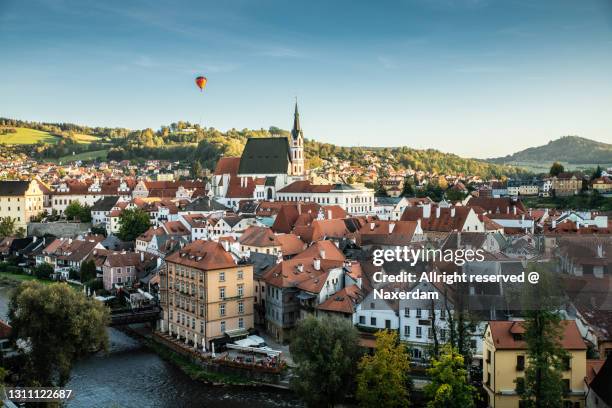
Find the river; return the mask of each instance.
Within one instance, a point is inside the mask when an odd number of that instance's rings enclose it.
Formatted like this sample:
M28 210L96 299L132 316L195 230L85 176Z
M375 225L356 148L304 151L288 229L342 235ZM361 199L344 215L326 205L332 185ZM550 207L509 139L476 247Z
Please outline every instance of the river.
M76 363L71 374L71 379L66 387L73 390L73 398L68 402L67 407L81 408L108 407L136 408L151 407L180 407L235 408L248 406L253 408L292 407L302 406L291 393L270 391L245 387L215 387L193 380L173 365L163 360L143 346L136 340L113 328L109 328L110 347L108 352L96 354ZM11 287L0 287L0 315L6 320Z

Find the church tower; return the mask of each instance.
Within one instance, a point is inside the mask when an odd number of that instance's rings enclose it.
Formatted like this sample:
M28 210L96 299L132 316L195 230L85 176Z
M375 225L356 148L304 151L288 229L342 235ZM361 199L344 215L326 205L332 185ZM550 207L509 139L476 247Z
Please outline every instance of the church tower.
M290 149L291 159L291 176L302 176L305 174L304 163L304 142L303 133L300 125L298 107L296 99L293 126L291 133Z

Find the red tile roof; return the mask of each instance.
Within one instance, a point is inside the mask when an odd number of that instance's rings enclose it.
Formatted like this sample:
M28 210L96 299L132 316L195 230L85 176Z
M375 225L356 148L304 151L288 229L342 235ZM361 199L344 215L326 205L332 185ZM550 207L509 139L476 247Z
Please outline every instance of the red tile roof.
M490 321L489 324L494 345L497 350L526 350L526 342L523 340L516 340L512 333L524 333L523 321ZM581 336L575 321L566 320L562 322L563 335L561 341L561 346L567 350L586 350L586 345Z
M223 246L218 242L198 240L187 245L183 248L166 257L167 262L175 263L203 270L210 270L227 268L231 268L236 266L232 255L224 250Z

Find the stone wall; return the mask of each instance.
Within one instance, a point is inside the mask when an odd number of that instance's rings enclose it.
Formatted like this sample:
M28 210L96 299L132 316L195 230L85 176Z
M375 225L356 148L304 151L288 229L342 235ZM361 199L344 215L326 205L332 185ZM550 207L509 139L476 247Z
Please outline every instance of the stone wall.
M27 229L28 235L41 237L45 235L52 235L58 237L74 238L75 236L86 234L92 227L91 223L63 222L53 222L49 223L29 223Z

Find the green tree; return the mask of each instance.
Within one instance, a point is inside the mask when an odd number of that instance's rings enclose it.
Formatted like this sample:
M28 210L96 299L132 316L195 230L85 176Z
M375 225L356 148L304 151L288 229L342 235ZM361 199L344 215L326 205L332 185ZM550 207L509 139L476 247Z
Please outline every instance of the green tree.
M51 275L55 272L53 266L48 263L43 263L33 268L33 275L40 279L50 279Z
M558 312L561 301L561 292L556 279L550 269L545 265L530 264L529 272L535 271L539 273L539 282L535 284L528 284L526 289L523 293L523 307L525 311L524 338L527 345L527 365L524 379L519 386L517 382L517 390L526 408L561 408L563 404L563 395L564 391L562 377L565 363L569 356L561 345L563 330L561 318Z
M14 292L9 303L9 317L15 338L28 339L29 346L26 352L26 360L21 373L26 384L30 386L62 386L67 383L73 363L78 359L93 351L108 348L108 338L106 327L109 320L109 311L102 303L70 288L67 284L58 284L44 285L35 281L23 282Z
M432 367L427 370L431 382L425 386L424 393L428 400L427 405L428 408L466 408L475 407L475 402L476 388L470 385L468 381L468 376L463 357L456 349L447 344L443 347L439 358L432 360Z
M357 387L356 396L361 406L365 407L382 406L391 408L396 407L405 407L410 405L409 396L410 385L409 370L409 357L405 347L398 340L397 332L384 330L376 333L376 347L374 355L365 355L359 363L357 378Z
M88 205L83 205L77 201L72 201L66 208L64 212L66 219L71 220L77 220L83 222L90 222L92 218L91 215L91 209Z
M90 259L86 261L81 263L80 272L80 281L83 283L91 281L91 280L96 278L96 267L95 263L93 259Z
M600 177L601 177L602 171L602 169L600 165L599 164L593 173L591 177L592 180L596 179Z
M405 177L403 186L401 194L402 197L410 197L414 196L415 192L414 191L414 187L412 177Z
M7 237L12 236L14 235L16 231L15 226L16 228L16 221L14 218L8 217L4 217L0 219L0 237Z
M193 165L192 163L191 169L192 177L196 179L201 177L202 173L202 167L201 163L197 160L194 160Z
M127 209L122 212L119 219L120 225L120 230L118 236L124 241L133 241L150 227L150 221L148 213L138 207L134 209Z
M551 167L549 173L552 176L558 176L559 174L564 172L564 167L562 164L558 162L554 162Z
M299 394L310 407L332 407L336 404L342 402L353 383L359 356L358 339L358 334L351 322L343 319L326 317L322 318L308 317L299 323L289 350L297 366L291 384L292 388Z

